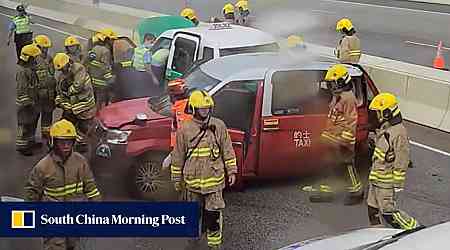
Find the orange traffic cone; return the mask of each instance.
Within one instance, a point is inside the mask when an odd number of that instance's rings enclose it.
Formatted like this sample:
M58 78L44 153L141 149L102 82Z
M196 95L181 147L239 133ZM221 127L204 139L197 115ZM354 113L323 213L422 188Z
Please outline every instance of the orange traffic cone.
M445 60L443 56L442 55L442 41L440 41L438 46L436 56L433 61L433 66L434 68L444 70L445 68Z

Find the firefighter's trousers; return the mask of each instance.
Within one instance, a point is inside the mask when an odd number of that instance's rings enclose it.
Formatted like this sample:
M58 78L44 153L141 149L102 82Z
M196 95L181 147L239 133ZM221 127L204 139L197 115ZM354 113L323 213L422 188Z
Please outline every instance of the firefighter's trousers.
M44 250L80 250L80 238L60 238L54 237L52 238L44 238L43 240Z
M109 87L103 86L102 87L96 86L94 85L93 87L97 110L99 110L104 107L108 105L111 102L112 98L112 91Z
M369 191L367 200L368 206L368 210L369 220L372 225L379 225L383 223L381 217L389 224L394 228L404 229L407 230L416 228L419 224L416 219L412 217L402 210L398 209L396 202L397 199L394 188L384 188L377 186L372 183L369 183Z
M41 100L41 104L39 106L38 115L41 119L41 130L42 138L46 140L50 139L49 138L49 134L50 128L52 124L53 118L53 112L55 108L54 101L50 101L49 99L44 99L46 100Z
M96 109L94 107L93 109L85 111L79 114L75 115L73 113L66 111L63 112L63 118L68 120L73 123L76 128L77 135L76 140L77 144L84 145L88 144L88 133L92 126L94 116L95 116Z
M203 194L192 192L186 189L185 188L182 194L183 196L183 200L188 201L192 201L199 202L200 208L200 226L199 230L202 229L202 233L206 228L208 246L213 247L218 247L222 244L223 226L223 215L222 211L225 207L225 203L222 195L222 191L207 194Z
M35 134L37 125L39 118L39 108L33 104L28 106L18 108L17 113L17 120L18 124L17 124L16 147L17 150L25 150L31 148L35 142Z
M330 185L332 177L339 176L346 176L344 177L346 184L346 190L350 196L353 195L359 195L363 189L359 174L355 166L355 150L347 147L335 144L330 144L325 141L321 143L325 147L324 161L325 165L324 173L325 181L319 188L321 192L334 192L335 190Z

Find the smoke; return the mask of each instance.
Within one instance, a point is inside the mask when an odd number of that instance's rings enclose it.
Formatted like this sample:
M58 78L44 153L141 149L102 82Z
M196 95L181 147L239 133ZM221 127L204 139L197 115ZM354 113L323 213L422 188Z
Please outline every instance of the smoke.
M299 11L289 10L280 10L256 16L252 22L253 26L257 27L257 28L270 33L276 36L281 36L286 37L293 34L300 35L307 32L315 29L319 27L320 22L318 18L314 14Z
M270 12L266 12L252 17L251 22L251 26L273 35L277 37L282 48L287 48L287 37L291 35L299 36L304 39L304 43L308 41L307 33L308 34L314 33L315 30L322 29L326 24L328 20L321 20L318 16L310 12L283 9L275 10L272 9ZM316 61L321 58L317 55L312 53L307 47L305 48L282 49L283 53L297 64L307 64L312 61Z

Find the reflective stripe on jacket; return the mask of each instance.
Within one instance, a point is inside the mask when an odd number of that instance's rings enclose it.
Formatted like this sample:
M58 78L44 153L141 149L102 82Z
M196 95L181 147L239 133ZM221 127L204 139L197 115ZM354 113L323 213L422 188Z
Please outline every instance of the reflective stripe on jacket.
M340 41L336 49L337 53L337 57L341 63L355 63L353 64L359 63L359 62L361 55L361 47L359 38L355 35L351 35L353 36L344 36Z
M80 153L73 152L71 156L64 162L57 156L53 153L50 153L37 163L33 168L28 178L25 188L25 199L28 201L76 201L97 200L101 199L100 193L96 185L92 172L86 159Z
M201 133L201 122L194 119L183 122L176 134L176 143L172 153L171 175L173 181L184 181L188 190L203 194L215 192L221 190L225 187L225 174L233 174L237 173L236 158L228 132L224 123L220 120L212 117L209 122L210 127L214 126L215 133L210 129L207 130L202 138Z
M18 34L22 34L31 32L30 24L30 20L29 16L25 15L26 16L15 16L12 21L14 22L15 26L15 33Z
M354 146L356 142L356 131L358 114L357 113L357 101L352 91L345 91L336 96L338 97L334 96L331 103L325 130L322 132L321 137L334 144L342 145L354 150Z
M406 177L406 172L408 168L409 160L409 143L406 130L403 124L397 124L393 126L386 122L382 128L377 130L376 133L375 149L372 158L372 168L369 177L369 181L375 185L386 188L399 187L403 187ZM387 152L392 149L392 152Z

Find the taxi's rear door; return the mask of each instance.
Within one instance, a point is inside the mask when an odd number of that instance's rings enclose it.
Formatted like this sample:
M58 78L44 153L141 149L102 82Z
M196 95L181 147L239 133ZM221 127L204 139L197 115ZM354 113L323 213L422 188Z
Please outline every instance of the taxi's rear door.
M275 70L267 73L265 80L261 130L259 161L257 175L261 177L289 176L306 173L320 168L321 150L319 146L319 140L320 134L324 127L328 109L328 104L331 99L331 94L326 88L322 81L325 71L319 70Z

